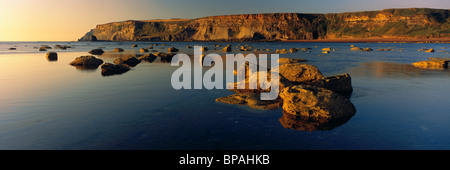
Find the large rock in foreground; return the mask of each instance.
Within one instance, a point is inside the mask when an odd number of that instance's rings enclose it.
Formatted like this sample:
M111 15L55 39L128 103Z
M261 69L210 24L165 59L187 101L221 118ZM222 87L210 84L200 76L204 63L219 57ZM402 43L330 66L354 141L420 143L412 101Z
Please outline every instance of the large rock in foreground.
M103 63L103 60L97 58L93 56L83 56L76 58L72 63L71 61L70 65L77 66L95 67L97 67Z
M48 52L46 55L48 61L57 61L58 57L56 52Z
M312 85L298 85L285 88L281 91L280 96L283 100L283 109L288 113L294 115L310 117L335 118L340 118L344 117L353 116L356 112L354 105L346 98L335 93L330 90L324 88L311 86Z
M324 78L317 81L312 84L314 86L325 88L337 93L344 95L349 95L351 94L353 90L352 86L351 79L350 75L346 73L346 74L337 75L333 76L329 76Z

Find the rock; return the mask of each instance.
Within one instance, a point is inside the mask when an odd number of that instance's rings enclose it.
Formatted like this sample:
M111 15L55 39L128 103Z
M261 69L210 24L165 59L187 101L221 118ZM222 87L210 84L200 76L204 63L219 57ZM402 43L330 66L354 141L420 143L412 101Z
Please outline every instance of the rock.
M331 130L344 124L350 120L352 116L345 117L341 118L330 118L314 117L298 116L290 114L285 111L283 111L283 115L279 120L279 121L284 128L310 132L320 130Z
M10 48L7 50L16 50L16 48Z
M232 50L231 45L228 45L222 49L224 50L222 51L227 52L231 52Z
M152 62L157 58L157 56L153 54L146 54L138 58L138 60L145 61L147 61L151 63Z
M57 58L57 53L55 52L49 52L46 54L46 58L50 61L57 61L58 57Z
M96 55L101 55L105 52L101 49L94 49L88 52L91 54Z
M115 47L114 52L122 52L125 51L121 48L116 48Z
M150 46L145 49L154 49L152 48L154 47Z
M425 52L435 52L433 48L429 49L424 51Z
M362 49L358 47L354 47L349 50L357 51L360 51Z
M192 46L188 46L185 48L189 49L190 48L194 48Z
M70 65L77 66L86 66L91 67L89 66L96 67L97 67L103 63L103 60L97 58L93 56L83 56L76 58L72 63L71 61Z
M126 66L119 64L116 65L111 63L106 63L101 66L102 72L101 70L101 74L104 76L106 76L118 74L122 74L130 70L130 68Z
M322 51L322 53L330 53L330 51Z
M276 52L276 53L285 54L289 52L285 49L283 49L281 50L277 49Z
M141 48L140 51L140 53L144 53L150 51L147 49Z
M274 110L280 108L282 104L281 100L260 100L260 95L256 93L237 93L232 95L216 99L216 102L219 102L228 104L239 105L247 105L252 108L254 109L265 110Z
M438 70L443 70L447 68L448 68L448 66L449 60L440 60L432 59L434 60L422 61L421 61L413 63L411 64L414 65L416 67L425 69Z
M51 49L53 48L47 45L41 45L40 49Z
M137 46L139 45L135 44L130 47L139 47Z
M308 60L303 59L299 59L285 58L279 58L277 62L281 64L294 63L305 62Z
M324 78L324 77L318 68L313 65L308 64L304 63L292 63L288 64L285 64L278 66L279 72L281 76L294 83L310 84L316 81Z
M365 48L360 51L374 51L370 48Z
M328 48L323 48L322 51L331 51L331 47L326 47Z
M297 85L284 88L281 92L280 96L283 100L283 110L290 114L295 115L308 117L331 118L340 118L352 116L357 112L353 104L346 98L335 93L330 90L324 88L311 86L312 85Z
M377 49L377 51L392 51L392 49Z
M66 50L68 48L72 48L70 46L64 45L55 45L54 48L57 49Z
M208 48L207 47L203 47L202 46L201 51L208 51Z
M292 48L289 50L291 53L298 52L298 49L296 48Z
M344 95L350 95L352 92L353 91L351 79L350 75L348 73L344 74L332 76L329 76L322 79L318 80L311 84L314 86L325 88L339 94Z
M114 63L118 65L121 64L128 66L133 67L140 63L142 61L133 56L126 56L124 57L115 59L114 62Z
M350 45L350 47L355 47L355 45Z
M48 51L46 49L40 48L39 51Z
M169 49L168 47L168 52L177 52L180 50L174 47L170 47Z

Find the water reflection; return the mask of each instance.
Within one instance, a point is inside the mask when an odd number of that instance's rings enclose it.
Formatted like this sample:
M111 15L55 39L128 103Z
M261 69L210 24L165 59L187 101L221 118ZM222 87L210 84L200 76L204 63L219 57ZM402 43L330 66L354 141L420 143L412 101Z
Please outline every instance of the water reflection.
M353 76L365 77L388 78L412 77L417 77L426 75L427 76L433 75L434 73L441 73L450 74L450 71L446 70L442 71L428 70L416 67L411 64L398 63L390 62L366 62L357 67L350 69L350 74ZM435 74L434 75L439 76L442 74Z
M74 66L76 69L84 72L95 72L98 68L100 66Z
M331 130L344 124L349 120L350 120L352 116L340 118L324 118L312 117L298 116L290 114L284 111L283 110L283 115L279 120L283 127L289 129L293 129L303 131L308 131L310 132L320 130Z

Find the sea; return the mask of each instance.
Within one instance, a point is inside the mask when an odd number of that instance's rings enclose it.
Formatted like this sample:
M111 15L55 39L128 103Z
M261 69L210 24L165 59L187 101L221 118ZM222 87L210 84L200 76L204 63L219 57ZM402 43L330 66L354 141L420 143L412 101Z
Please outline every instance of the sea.
M450 45L443 43L338 43L252 42L0 42L0 150L7 150L446 150L450 148L450 70L430 70L413 67L412 63L434 57L449 58ZM193 53L193 49L186 46L203 46L209 48L204 53L214 53L224 55L222 48L230 43L233 51L227 53L254 53L255 51L238 51L240 46L247 45L259 50L258 53L273 54L276 49L309 48L306 52L280 54L280 57L306 59L308 64L314 65L326 76L348 73L352 77L353 92L349 99L356 107L356 114L344 122L330 123L312 120L290 120L295 125L287 125L281 120L285 117L282 108L271 110L257 110L244 105L234 105L215 102L215 99L235 93L226 89L173 89L171 82L171 76L179 67L163 61L142 62L124 74L108 76L102 76L100 68L83 69L69 65L76 57L90 55L88 51L98 48L104 49L105 53L96 57L111 63L117 58L128 55L143 55L138 49L150 47L153 43L153 50L167 53L167 48L174 47L180 49L179 53ZM58 57L57 61L49 61L46 57L47 52L57 52ZM373 51L351 51L351 45L363 48L372 48ZM44 45L54 47L44 52L37 49ZM72 47L64 50L54 48L58 44ZM430 53L417 50L434 48L436 52ZM328 47L334 49L329 53L322 53L322 49ZM113 52L114 48L124 48L124 53ZM376 51L379 49L389 49L389 51ZM209 67L204 67L203 72L207 71ZM135 43L139 47L131 47Z

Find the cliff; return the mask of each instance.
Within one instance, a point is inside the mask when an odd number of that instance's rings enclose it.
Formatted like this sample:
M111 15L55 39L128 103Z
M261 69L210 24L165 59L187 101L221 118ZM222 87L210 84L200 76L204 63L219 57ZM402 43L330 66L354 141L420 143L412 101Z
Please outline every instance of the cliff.
M387 9L379 11L351 12L347 13L325 14L276 13L268 14L249 14L235 15L213 16L194 19L181 19L117 22L99 25L94 29L78 40L81 41L93 41L97 40L110 41L261 41L294 40L332 39L347 38L387 38L391 37L414 38L450 38L450 14L449 10L442 9L412 8L410 9Z

